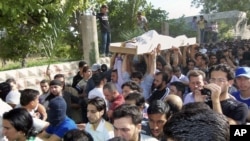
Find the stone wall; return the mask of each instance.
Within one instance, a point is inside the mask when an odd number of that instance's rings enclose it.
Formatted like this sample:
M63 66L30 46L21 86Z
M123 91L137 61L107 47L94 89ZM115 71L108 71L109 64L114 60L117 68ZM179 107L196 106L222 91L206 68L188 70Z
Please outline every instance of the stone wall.
M45 66L40 66L27 68L12 70L4 71L0 71L0 82L2 82L9 78L13 78L17 81L18 87L21 90L27 88L32 88L40 91L40 87L39 85L40 81L46 78L46 75L47 65L43 65ZM73 76L78 72L78 62L80 61L71 61L73 62L68 62L56 64L51 64L50 67L51 77L54 77L54 75L59 73L64 74L66 79L66 83L71 85L72 83ZM104 58L100 58L98 62L101 64L107 64L109 67L109 64L110 58L106 57Z

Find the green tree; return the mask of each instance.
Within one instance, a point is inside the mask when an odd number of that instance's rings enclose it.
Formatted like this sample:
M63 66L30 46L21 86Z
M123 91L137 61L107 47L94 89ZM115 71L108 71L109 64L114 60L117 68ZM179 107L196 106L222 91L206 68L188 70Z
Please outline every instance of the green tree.
M5 50L0 52L0 57L6 59L25 62L27 55L31 53L41 52L41 45L47 48L51 40L55 47L59 38L61 38L62 34L66 32L69 24L69 20L73 12L83 6L83 0L68 0L64 2L57 0L8 0L6 1L0 1L0 29L6 29L6 36L3 38L1 38L1 50ZM22 62L22 66L26 65Z

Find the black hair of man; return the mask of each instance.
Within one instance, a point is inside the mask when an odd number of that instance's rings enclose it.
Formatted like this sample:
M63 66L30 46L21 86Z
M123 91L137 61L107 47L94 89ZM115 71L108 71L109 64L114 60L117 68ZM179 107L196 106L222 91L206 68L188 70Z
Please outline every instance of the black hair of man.
M56 74L54 77L54 79L61 78L65 78L64 74Z
M189 110L184 110L172 115L172 116L164 126L164 133L167 137L166 141L170 140L174 141L178 141L189 140L187 141L201 140L222 141L229 141L230 136L229 127L230 127L226 117L224 115L217 113L211 109L191 109Z
M8 78L5 82L9 83L9 85L12 81L15 85L16 84L16 80L13 78Z
M219 64L217 65L212 66L209 70L209 74L208 77L210 78L211 77L211 73L214 71L221 71L226 73L228 75L226 76L228 80L233 80L235 78L235 74L233 69L231 69L228 65L224 64Z
M165 114L167 120L171 115L171 113L170 108L168 104L161 100L156 100L152 101L149 105L148 110L147 108L147 113L148 115L155 114Z
M96 73L92 75L93 81L95 86L99 86L101 84L101 80L102 82L105 78L106 79L104 72L99 72L101 73Z
M139 92L142 92L142 90L138 84L136 82L132 81L128 81L124 83L123 83L121 87L122 89L126 86L130 88L131 90Z
M145 107L145 102L146 102L144 97L143 97L141 93L135 92L131 92L133 93L129 93L127 97L126 96L125 100L132 100L130 101L134 100L135 101L135 105L139 107Z
M31 101L35 100L39 95L39 91L32 89L24 89L22 92L21 90L20 103L23 107L24 106L28 105Z
M73 130L69 130L68 133L67 131L63 138L64 141L94 141L94 140L91 134L84 130L75 129L71 129Z
M131 77L132 78L137 78L141 80L143 78L143 74L141 72L137 71L136 72L132 72Z
M139 107L138 107L134 105L126 104L122 104L122 105L116 108L113 113L113 120L116 121L114 120L126 117L131 117L132 123L135 125L141 124L142 120L142 115L140 110Z
M171 86L175 86L177 90L182 92L182 97L185 92L186 88L185 84L182 84L184 83L177 81L173 81L175 82L171 82L170 85Z
M94 97L96 98L90 99L88 101L88 106L90 104L96 107L97 111L99 112L103 110L104 112L103 116L102 116L106 121L108 119L106 113L106 106L107 108L105 100L103 98L99 97Z
M87 65L87 62L85 61L81 61L78 63L78 67L81 68L86 65Z

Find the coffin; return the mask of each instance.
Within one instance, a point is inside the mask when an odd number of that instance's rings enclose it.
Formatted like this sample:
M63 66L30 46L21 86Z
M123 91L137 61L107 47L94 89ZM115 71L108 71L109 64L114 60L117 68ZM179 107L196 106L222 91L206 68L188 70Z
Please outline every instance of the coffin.
M161 50L164 50L169 49L173 47L179 47L183 46L192 45L196 44L196 38L189 38L184 35L181 35L174 38L170 36L162 35L158 34L155 30L151 30L147 32L137 37L136 37L129 41L112 43L110 45L110 52L118 53L135 54L139 54L150 53L153 49L157 47L158 44L161 44Z

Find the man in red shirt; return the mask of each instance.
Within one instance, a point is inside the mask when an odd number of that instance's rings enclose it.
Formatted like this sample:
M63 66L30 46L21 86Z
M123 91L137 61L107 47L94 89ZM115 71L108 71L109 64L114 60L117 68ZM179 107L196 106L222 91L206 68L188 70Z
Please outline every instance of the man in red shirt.
M109 118L112 119L112 115L114 110L119 106L123 104L125 102L124 97L120 94L119 93L114 83L110 82L108 83L106 83L103 88L103 92L107 101L109 102L109 108L107 113Z

